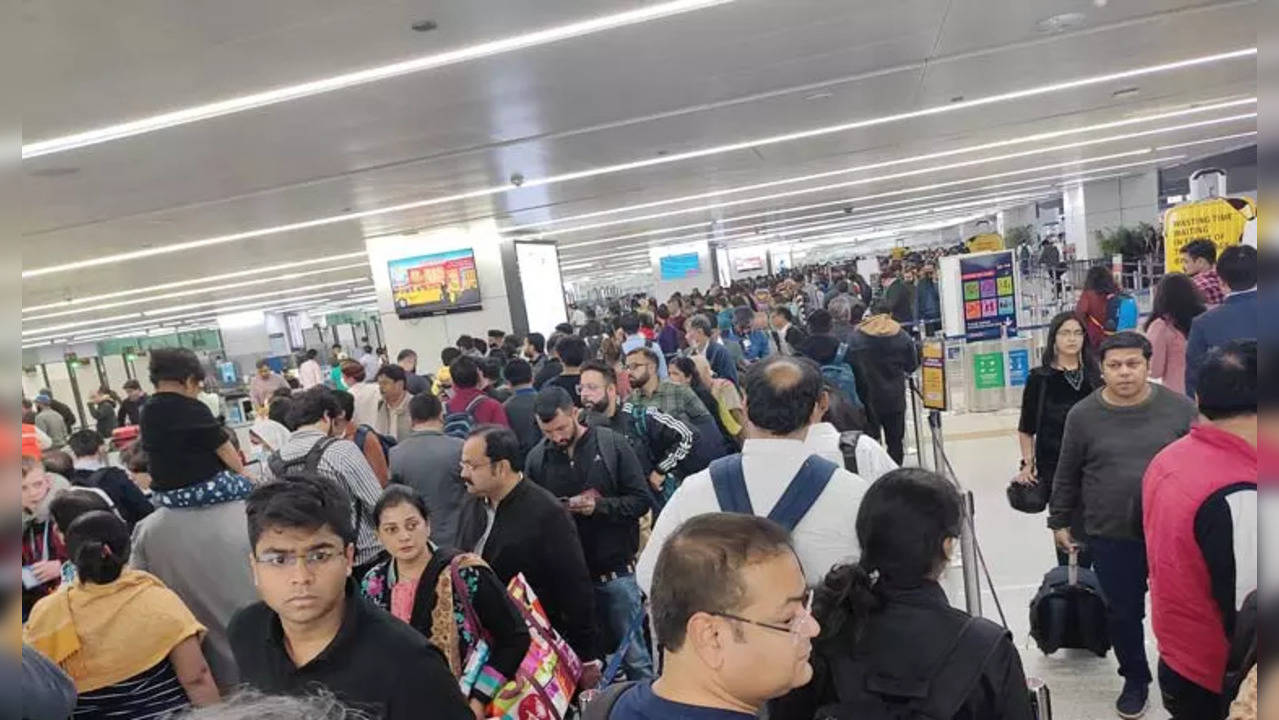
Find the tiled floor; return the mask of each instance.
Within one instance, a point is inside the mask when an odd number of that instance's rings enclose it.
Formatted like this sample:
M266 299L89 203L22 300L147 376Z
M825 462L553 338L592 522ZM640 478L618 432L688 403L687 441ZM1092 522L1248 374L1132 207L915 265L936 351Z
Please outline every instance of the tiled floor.
M1013 511L1007 504L1003 490L1016 469L1019 455L1015 432L1017 417L1015 411L947 416L943 417L944 448L961 482L975 494L977 536L1010 627L1021 651L1026 674L1046 680L1053 698L1054 720L1091 720L1117 717L1113 705L1122 685L1112 653L1103 659L1082 651L1062 651L1052 656L1044 656L1029 637L1028 606L1044 573L1056 562L1044 515L1030 516ZM961 570L956 566L944 580L953 604L964 607ZM1152 685L1151 709L1146 717L1154 719L1168 718L1159 701L1157 685ZM983 592L982 615L998 621L998 614L988 589ZM1147 620L1147 651L1153 672L1157 655ZM925 441L925 449L931 466L931 444ZM913 448L905 464L914 464Z

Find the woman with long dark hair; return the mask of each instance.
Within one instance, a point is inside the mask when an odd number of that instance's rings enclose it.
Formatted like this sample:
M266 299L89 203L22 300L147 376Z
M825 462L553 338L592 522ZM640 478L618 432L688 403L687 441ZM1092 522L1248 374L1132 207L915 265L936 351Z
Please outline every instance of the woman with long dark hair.
M1181 273L1171 273L1162 277L1155 290L1152 311L1143 328L1152 346L1153 352L1150 363L1150 378L1159 381L1171 390L1185 394L1185 369L1187 340L1192 320L1205 311L1206 307L1201 295L1189 276Z
M1043 498L1049 499L1062 441L1066 417L1071 408L1101 385L1100 375L1085 336L1085 325L1075 313L1067 311L1054 316L1050 324L1041 365L1030 372L1023 390L1018 432L1021 455L1019 472L1015 481L1029 485L1039 485ZM1079 558L1079 563L1086 567L1091 565L1091 557L1084 551ZM1068 555L1057 550L1059 563L1066 564ZM1075 533L1082 533L1082 519L1071 530Z
M716 425L724 439L727 448L738 448L738 442L735 434L730 432L722 415L719 411L720 405L709 387L704 383L693 359L687 356L678 356L670 362L670 382L689 386L706 407L715 420Z
M988 620L973 617L951 606L938 580L955 553L963 520L962 499L953 485L935 473L916 468L893 469L871 485L861 502L855 524L862 555L856 564L836 566L814 593L814 614L822 627L810 657L814 675L809 684L772 703L769 715L774 720L907 716L923 716L961 720L1019 720L1033 717L1021 662L1009 632ZM971 686L966 697L944 697L929 690Z
M1102 341L1105 337L1108 317L1108 304L1111 297L1120 292L1109 267L1097 265L1090 268L1086 276L1084 286L1075 309L1075 313L1084 325L1089 344L1094 352L1098 350Z

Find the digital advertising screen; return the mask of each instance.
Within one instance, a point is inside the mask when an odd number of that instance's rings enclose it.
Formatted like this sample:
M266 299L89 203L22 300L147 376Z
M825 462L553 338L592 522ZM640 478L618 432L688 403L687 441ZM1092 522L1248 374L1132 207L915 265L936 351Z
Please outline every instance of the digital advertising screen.
M696 276L701 273L698 252L693 252L663 256L659 260L660 270L661 280L676 280Z
M473 250L469 248L393 260L388 263L392 299L398 316L402 318L481 309L481 297L476 264Z
M747 257L740 257L734 260L734 267L737 272L745 272L763 270L765 265L765 258L762 256L751 256Z
M1001 328L1006 328L1007 337L1016 337L1017 323L1016 300L1016 284L1012 251L1004 251L972 256L961 256L959 263L962 287L964 325L966 341L971 342L1001 338Z

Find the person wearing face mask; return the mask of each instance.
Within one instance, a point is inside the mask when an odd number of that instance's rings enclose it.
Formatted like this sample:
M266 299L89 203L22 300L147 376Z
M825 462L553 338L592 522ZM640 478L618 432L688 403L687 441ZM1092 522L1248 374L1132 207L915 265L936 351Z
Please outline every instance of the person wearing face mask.
M638 520L650 510L649 493L641 466L629 443L606 427L586 427L578 421L578 411L567 391L550 385L539 392L534 412L545 439L530 452L523 469L526 477L560 498L574 518L593 583L599 622L610 642L604 647L618 647L627 642L622 665L630 679L652 678L653 664L635 620L644 611L635 575L635 560L638 549Z
M368 571L360 581L361 593L369 600L419 631L443 652L455 677L468 689L468 701L477 718L487 718L486 709L499 689L515 676L531 642L528 627L500 580L480 557L430 542L431 516L425 499L409 486L393 485L385 491L373 511L379 538L391 557ZM481 651L482 645L488 649L481 667L471 669L466 662ZM435 622L442 614L453 619L452 623Z
M995 623L968 614L951 606L938 580L953 557L962 522L962 499L952 484L937 474L914 467L890 471L870 486L857 513L856 526L862 554L858 562L834 567L815 592L813 607L822 634L814 641L812 681L769 705L771 720L905 716L963 720L1030 720L1033 715L1020 658L1010 633Z
M1073 407L1067 416L1049 507L1048 527L1054 531L1058 545L1066 551L1078 551L1078 542L1070 529L1076 513L1081 510L1097 577L1108 600L1108 631L1125 685L1115 705L1122 718L1139 718L1146 712L1151 675L1146 655L1144 625L1148 570L1145 543L1140 519L1142 479L1153 457L1170 443L1187 434L1198 413L1194 405L1183 395L1148 381L1152 344L1141 334L1128 330L1104 338L1099 351L1104 386Z

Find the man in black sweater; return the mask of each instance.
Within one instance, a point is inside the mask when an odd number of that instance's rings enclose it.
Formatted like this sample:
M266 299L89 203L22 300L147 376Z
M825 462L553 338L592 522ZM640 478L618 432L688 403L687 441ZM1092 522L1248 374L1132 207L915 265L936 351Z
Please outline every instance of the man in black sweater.
M643 613L642 599L635 578L635 559L638 552L638 521L651 507L641 464L626 439L606 427L586 427L578 421L578 409L562 387L548 386L537 395L536 416L545 439L528 454L524 475L557 496L574 517L594 589L596 609L610 649L627 642L623 663L628 680L646 679L653 676L652 660L644 644L641 629L635 622Z
M459 549L480 554L505 584L521 572L543 606L553 627L559 631L586 665L580 687L591 688L599 680L601 654L597 649L594 592L577 529L564 505L552 494L534 482L526 482L515 468L520 461L518 437L508 428L484 424L473 431L462 447L461 474L470 496L463 505L458 533Z

